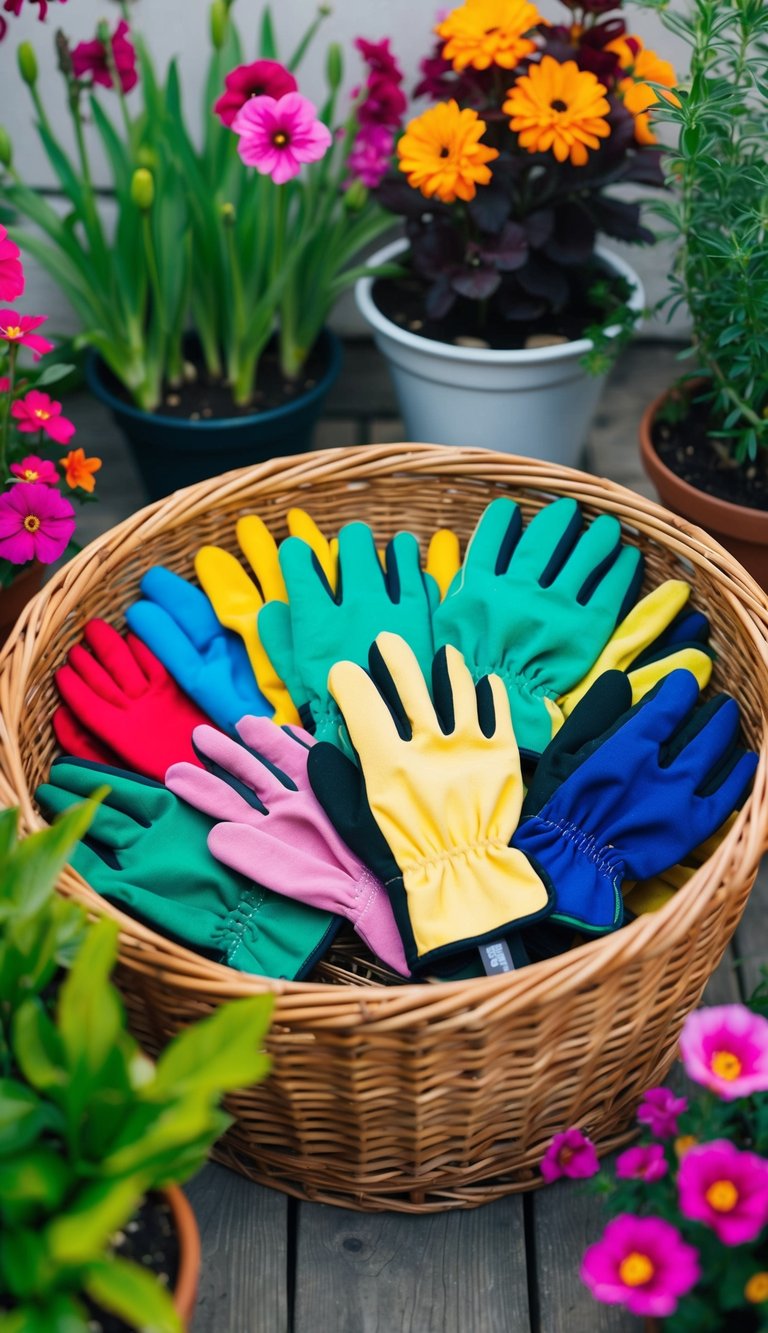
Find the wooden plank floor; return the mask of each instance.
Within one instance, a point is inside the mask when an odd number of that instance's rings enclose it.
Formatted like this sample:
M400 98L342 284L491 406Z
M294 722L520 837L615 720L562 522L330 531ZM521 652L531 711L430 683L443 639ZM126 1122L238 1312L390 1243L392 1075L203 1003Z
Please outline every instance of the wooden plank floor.
M202 1233L204 1267L192 1333L640 1333L640 1321L593 1302L578 1279L579 1257L605 1221L599 1203L578 1183L564 1183L527 1196L513 1196L477 1210L419 1217L359 1213L296 1201L250 1183L222 1167L209 1164L188 1187ZM653 492L641 471L636 444L637 424L644 405L674 378L676 349L668 343L638 343L626 354L609 381L591 437L586 467L650 496ZM385 370L369 344L347 347L345 368L317 435L318 446L395 441L403 437ZM99 482L102 504L85 508L78 535L85 542L140 507L143 500L132 462L106 411L84 394L67 401L68 414L78 423L78 444L105 459ZM764 867L737 937L706 993L710 1002L732 1001L750 992L768 955L768 867Z

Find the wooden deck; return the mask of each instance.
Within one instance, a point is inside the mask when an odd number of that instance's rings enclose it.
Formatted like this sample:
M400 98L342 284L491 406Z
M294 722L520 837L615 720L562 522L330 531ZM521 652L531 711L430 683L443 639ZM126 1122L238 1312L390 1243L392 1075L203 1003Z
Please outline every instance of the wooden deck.
M191 1333L640 1333L640 1321L593 1302L578 1278L580 1256L606 1220L597 1201L578 1183L560 1184L526 1196L513 1196L472 1211L418 1217L360 1213L296 1201L250 1183L220 1166L208 1165L188 1187L203 1237L203 1266L198 1306ZM668 344L638 344L625 356L608 386L590 444L588 468L648 494L653 494L641 471L636 447L637 423L643 406L673 378L675 349ZM402 436L384 369L368 344L349 347L343 373L316 441L321 445L395 441ZM77 443L105 460L99 480L102 504L84 509L79 536L85 542L144 503L130 459L106 412L85 396L66 405L79 430ZM762 960L768 958L768 867L764 867L739 932L706 995L710 1003L743 999L757 982Z

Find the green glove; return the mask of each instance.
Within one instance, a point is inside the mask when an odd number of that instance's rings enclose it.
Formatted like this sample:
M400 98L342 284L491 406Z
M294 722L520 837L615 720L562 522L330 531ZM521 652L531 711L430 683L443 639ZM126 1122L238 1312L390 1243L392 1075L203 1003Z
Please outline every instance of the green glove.
M409 644L423 671L428 672L433 658L431 615L440 598L436 582L421 570L418 542L410 532L399 532L387 547L383 570L370 527L363 523L351 523L342 528L339 536L337 589L335 595L309 545L291 536L280 547L279 558L288 594L288 604L276 601L266 603L258 615L258 632L274 668L286 683L299 710L304 726L319 738L340 745L344 744L342 718L327 688L329 669L340 659L366 666L371 645L381 631L395 632Z
M642 577L642 558L637 548L621 546L621 526L615 518L602 514L584 531L577 501L565 497L544 507L523 530L519 506L504 496L492 502L480 519L469 545L463 566L434 615L435 649L450 643L460 650L476 682L490 672L502 677L509 696L514 730L521 751L538 756L543 751L562 719L555 700L579 682L605 647L620 617L635 600Z
M50 782L40 785L35 796L46 815L55 816L90 795L98 787L108 783L111 793L95 814L87 836L74 850L70 862L98 893L163 934L234 969L260 975L290 979L303 978L327 950L338 928L340 918L274 894L217 862L208 849L207 836L216 821L197 812L159 783L113 767L65 758L53 764Z

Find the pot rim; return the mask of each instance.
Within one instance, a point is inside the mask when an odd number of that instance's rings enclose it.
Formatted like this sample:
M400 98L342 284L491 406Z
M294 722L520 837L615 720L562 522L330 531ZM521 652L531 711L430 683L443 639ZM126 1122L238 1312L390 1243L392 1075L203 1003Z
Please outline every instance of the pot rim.
M593 344L590 338L579 338L560 344L540 348L502 349L460 347L434 339L429 339L402 329L383 314L373 299L373 287L376 277L365 276L358 279L355 285L355 296L358 309L374 331L388 336L405 346L423 353L431 352L435 357L478 364L507 365L557 361L582 355L590 350ZM637 315L636 326L640 321L645 303L645 292L639 276L629 263L608 248L597 244L594 253L619 275L625 277L633 289L628 305ZM373 266L387 262L408 249L408 239L401 237L378 250L367 261L367 265ZM618 326L614 325L605 330L609 336L618 331Z
M85 374L88 387L94 395L114 412L136 420L155 422L159 425L203 433L227 431L250 426L257 422L268 425L312 404L326 394L340 371L342 358L342 344L337 334L327 326L323 326L315 345L326 347L328 359L324 373L311 389L285 404L256 413L195 421L158 412L147 412L118 397L104 383L103 372L106 363L95 349L89 348L86 355Z
M169 1205L178 1237L179 1248L178 1270L173 1293L173 1302L178 1313L186 1325L190 1320L196 1303L201 1264L201 1244L198 1226L192 1206L180 1187L171 1185L161 1191Z

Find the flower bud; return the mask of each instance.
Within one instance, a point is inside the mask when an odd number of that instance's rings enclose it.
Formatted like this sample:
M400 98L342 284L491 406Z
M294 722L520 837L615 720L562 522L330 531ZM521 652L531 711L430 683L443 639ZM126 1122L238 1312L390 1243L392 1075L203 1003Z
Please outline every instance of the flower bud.
M145 212L151 208L154 200L154 179L151 172L143 166L134 171L131 183L131 197L134 204L141 210Z
M147 168L151 171L155 171L158 166L158 156L154 149L145 144L139 147L136 157L138 166Z
M0 164L6 168L12 167L13 154L12 145L8 132L2 127L0 127Z
M332 42L329 46L326 61L326 74L329 86L333 92L340 86L343 75L343 65L342 50L338 42Z
M19 71L24 82L31 87L35 85L38 75L38 66L35 51L30 42L24 41L19 45L17 55Z
M356 212L362 209L368 197L368 191L363 183L360 179L355 179L349 186L345 192L344 197L344 205L347 210L351 212Z
M213 47L218 51L223 47L226 35L228 22L228 7L224 0L213 0L210 10L210 34Z
M223 202L220 207L220 217L225 225L233 226L236 220L236 213L234 205L230 202Z

